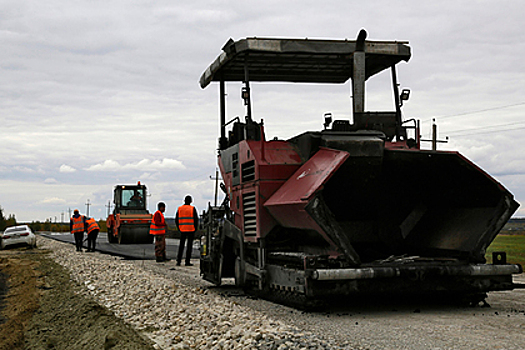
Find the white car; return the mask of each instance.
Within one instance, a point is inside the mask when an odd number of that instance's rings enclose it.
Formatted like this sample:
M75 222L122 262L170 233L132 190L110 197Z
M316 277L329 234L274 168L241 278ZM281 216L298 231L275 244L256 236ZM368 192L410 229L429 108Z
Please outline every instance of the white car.
M19 225L6 228L0 238L0 245L1 249L5 249L9 245L14 245L25 244L31 247L36 247L36 236L31 230L28 225Z

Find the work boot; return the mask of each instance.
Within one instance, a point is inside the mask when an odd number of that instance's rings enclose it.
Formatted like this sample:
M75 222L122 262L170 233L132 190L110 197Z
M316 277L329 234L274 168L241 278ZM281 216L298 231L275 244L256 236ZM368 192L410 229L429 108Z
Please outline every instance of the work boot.
M157 263L161 263L165 261L164 260L162 257L156 257L156 261Z
M181 262L179 261L177 261L176 266L180 266L181 264Z
M193 264L189 262L187 262L186 261L185 266L193 266Z

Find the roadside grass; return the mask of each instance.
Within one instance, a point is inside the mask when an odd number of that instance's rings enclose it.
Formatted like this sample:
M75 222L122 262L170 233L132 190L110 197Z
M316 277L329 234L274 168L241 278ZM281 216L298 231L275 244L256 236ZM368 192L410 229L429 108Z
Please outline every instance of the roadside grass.
M525 235L521 234L517 235L517 234L510 235L506 234L499 234L488 248L485 256L487 260L487 263L492 263L492 252L496 252L501 251L506 252L507 256L507 263L519 264L525 267Z

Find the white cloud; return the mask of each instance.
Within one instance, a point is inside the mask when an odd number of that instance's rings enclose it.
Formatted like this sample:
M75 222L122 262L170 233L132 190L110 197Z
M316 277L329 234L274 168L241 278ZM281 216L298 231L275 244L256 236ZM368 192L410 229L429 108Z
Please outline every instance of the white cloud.
M66 200L61 198L55 197L51 197L53 198L46 198L40 201L40 203L44 204L55 205L62 205L66 204Z
M117 162L112 160L107 160L103 162L104 163L93 165L86 169L88 171L117 171L121 169L121 165Z
M107 160L102 163L96 164L91 166L84 170L91 171L102 171L111 172L131 170L150 171L173 170L173 169L182 170L186 168L182 162L174 159L165 158L161 160L156 160L152 161L148 159L144 159L138 162L134 163L129 163L122 165L118 162L113 160Z
M68 165L64 164L62 166L61 164L59 171L62 173L69 173L76 172L76 169Z
M148 170L149 169L153 170L172 169L177 169L181 170L186 168L185 167L180 161L172 159L166 158L165 158L160 161L158 160L154 161L145 168L144 170Z
M44 183L49 184L56 184L59 182L56 179L52 178L46 178L44 181Z
M152 173L146 172L142 174L138 177L138 178L142 180L157 180L159 177L159 173Z

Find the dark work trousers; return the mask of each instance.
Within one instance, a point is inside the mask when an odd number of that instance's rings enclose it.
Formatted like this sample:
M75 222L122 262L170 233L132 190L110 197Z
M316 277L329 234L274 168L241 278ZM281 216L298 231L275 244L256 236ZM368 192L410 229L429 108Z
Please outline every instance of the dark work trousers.
M95 229L90 233L88 233L87 239L87 243L88 251L94 252L95 251L96 241L99 233L99 229Z
M76 251L82 251L82 248L84 236L84 232L75 232L74 234L76 249Z
M194 231L192 232L180 232L181 236L179 246L178 252L177 261L179 265L182 260L183 253L186 240L187 240L186 256L185 263L188 264L190 263L191 256L195 232Z
M159 235L155 235L155 254L156 260L164 260L166 257L166 249L165 236L166 235L163 234Z

